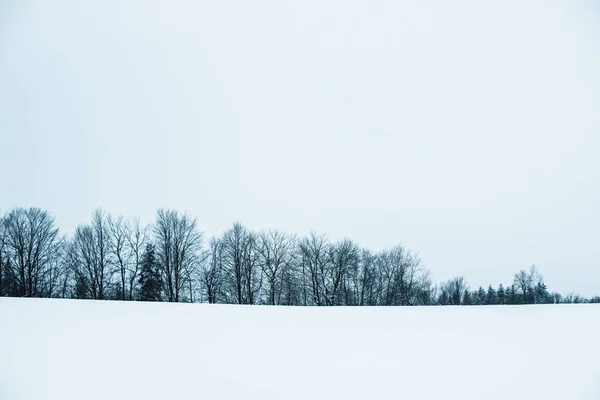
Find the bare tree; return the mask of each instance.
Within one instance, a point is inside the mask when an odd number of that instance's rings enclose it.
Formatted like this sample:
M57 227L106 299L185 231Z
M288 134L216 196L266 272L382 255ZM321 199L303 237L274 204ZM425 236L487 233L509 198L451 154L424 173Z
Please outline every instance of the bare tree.
M80 298L103 299L110 297L108 290L112 281L114 261L111 256L111 240L109 225L105 213L101 210L95 210L91 225L81 225L76 228L75 234L68 248L67 259L71 269L74 274L76 297Z
M329 274L327 281L330 288L326 291L328 295L327 302L328 305L339 305L348 304L348 296L343 296L343 294L348 294L349 290L345 290L349 285L347 279L349 274L357 270L359 262L359 247L351 239L344 239L329 247L329 254L330 266L327 270Z
M294 251L295 239L294 237L275 230L261 233L259 237L258 251L259 255L259 263L266 278L267 288L267 304L272 305L277 304L278 294L281 289L282 278L286 271L291 265L294 259Z
M308 282L304 282L304 290L305 304L309 305L314 304L318 306L323 306L328 305L328 299L330 299L327 282L327 270L329 267L329 244L326 237L312 232L309 236L304 238L299 241L298 246L299 258L302 271L302 275ZM306 290L307 286L310 293L308 299Z
M534 266L529 273L524 270L519 271L514 278L514 286L520 293L523 305L529 303L530 294L533 295L533 281L536 277L536 271Z
M213 304L220 301L223 281L223 245L222 241L214 237L210 242L209 256L206 261L207 262L202 263L201 278L206 292L207 302Z
M112 255L112 259L119 278L118 299L125 300L131 296L128 294L130 265L133 255L130 251L128 238L130 228L127 222L121 217L115 219L109 214L107 218L108 231L110 236L109 241L109 248Z
M4 221L4 216L0 213L0 297L4 296L4 274L5 276L4 266L6 262L5 248L6 240L5 228Z
M60 242L54 220L49 213L38 208L15 208L3 219L3 244L6 261L2 260L4 265L10 265L11 269L2 272L10 274L14 282L14 295L24 297L41 297L52 296L56 277L57 259L59 258Z
M439 303L443 305L460 305L464 304L465 297L468 293L469 287L464 277L460 276L451 279L441 285L441 291L439 299Z
M381 272L383 282L382 293L382 300L384 305L413 305L418 303L417 299L417 295L427 277L418 256L406 251L402 246L396 246L390 250L384 251L379 254L376 262Z
M129 282L129 300L133 300L136 289L136 283L138 279L141 268L144 250L149 240L148 233L148 227L142 227L140 224L139 218L134 218L133 222L128 226L127 237L128 246L131 252L131 261L129 265L130 268L128 272Z
M230 290L236 303L241 304L255 304L257 301L257 297L262 287L262 280L263 276L259 264L258 241L256 235L238 223L235 223L232 228L225 233L222 238L224 268L229 285Z
M118 290L117 297L122 300L133 300L137 280L141 266L141 260L144 249L147 242L147 228L141 227L139 219L135 218L131 223L121 217L115 218L109 215L107 220L110 237L110 246L111 258L116 272L119 278Z
M377 276L377 271L375 267L375 257L368 249L362 249L360 256L360 262L357 273L354 277L355 282L354 285L357 301L357 305L362 306L367 305L369 306L376 305L378 297L376 288Z
M196 219L192 218L186 214L180 214L176 211L160 209L157 214L157 218L154 229L156 243L157 259L163 275L165 287L165 293L169 302L178 302L183 300L184 290L194 276L194 273L200 262L203 235L198 231Z

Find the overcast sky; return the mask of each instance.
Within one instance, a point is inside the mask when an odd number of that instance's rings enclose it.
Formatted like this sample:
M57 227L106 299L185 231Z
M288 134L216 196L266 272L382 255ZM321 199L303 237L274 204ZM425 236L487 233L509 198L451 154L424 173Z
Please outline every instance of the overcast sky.
M219 234L237 220L254 229L277 228L302 235L314 229L336 239L347 236L374 250L401 243L418 253L437 281L464 274L472 286L511 282L514 273L535 263L552 290L600 295L600 8L591 1L323 1L59 1L4 1L0 3L0 212L16 206L37 206L50 210L65 233L90 220L95 207L150 222L160 206L193 213L207 236Z

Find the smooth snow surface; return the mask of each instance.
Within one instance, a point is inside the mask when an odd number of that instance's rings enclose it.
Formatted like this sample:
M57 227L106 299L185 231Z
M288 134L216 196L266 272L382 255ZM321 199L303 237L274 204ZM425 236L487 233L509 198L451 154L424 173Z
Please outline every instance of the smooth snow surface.
M465 307L365 308L299 308L77 301L3 298L0 302L0 400L227 399L461 399L567 399L571 400L600 399L600 305Z

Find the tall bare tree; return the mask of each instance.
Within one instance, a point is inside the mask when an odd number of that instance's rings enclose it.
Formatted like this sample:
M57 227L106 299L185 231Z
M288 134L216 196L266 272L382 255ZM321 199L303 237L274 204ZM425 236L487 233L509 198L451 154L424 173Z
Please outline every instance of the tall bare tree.
M356 305L363 306L370 306L377 305L378 297L376 281L378 275L375 266L375 257L368 249L362 249L360 255L360 262L356 274L353 275L355 296L356 300Z
M521 270L515 275L514 280L514 286L520 293L521 300L523 304L528 304L528 294L530 293L533 286L533 277L528 273L524 270Z
M350 285L347 279L351 273L355 273L359 264L359 246L349 239L344 239L329 247L329 254L330 266L327 270L329 275L326 281L329 287L326 291L328 295L326 301L328 305L339 305L348 304L349 297L344 295L344 289Z
M149 243L148 227L142 227L139 218L134 218L131 224L129 224L127 234L127 240L129 248L131 252L131 259L129 273L129 300L133 300L136 289L136 283L138 280L141 269L142 261L142 257L147 244Z
M166 299L170 302L179 302L183 300L184 290L194 276L197 268L201 261L200 257L203 237L197 226L197 220L186 214L180 214L176 211L160 209L157 214L157 219L154 226L157 260L164 279Z
M330 245L325 235L319 235L312 231L309 236L301 239L298 244L299 258L303 276L306 277L305 290L305 303L309 305L314 304L318 306L324 306L329 305L330 295L328 281L328 270L330 267L330 256L329 249ZM310 295L306 296L306 288L309 294Z
M270 230L267 232L262 232L259 236L258 250L259 256L259 263L266 278L267 294L267 304L272 305L277 304L279 297L278 295L281 289L282 278L286 271L291 265L294 259L294 253L295 237L276 230Z
M263 274L259 264L259 256L257 235L247 229L239 223L235 223L232 228L225 232L222 238L224 267L230 290L236 303L241 304L256 304L262 285Z
M91 225L81 225L77 227L73 238L69 245L67 259L74 276L76 297L96 299L105 299L110 297L109 290L114 273L114 262L112 258L110 225L106 214L101 210L95 210Z
M418 292L426 277L419 258L415 255L407 251L401 246L396 246L389 250L381 252L377 257L376 262L381 273L381 278L383 282L382 289L382 298L381 300L383 305L412 305L418 302L416 299Z
M55 225L54 219L49 213L38 208L16 208L7 214L3 221L3 251L8 262L3 260L3 264L7 270L3 272L10 274L14 283L14 295L24 297L41 297L52 296L57 273L56 269L60 250L60 242L58 234L58 229ZM11 266L9 271L7 265Z
M114 218L109 214L107 218L107 222L109 235L109 248L112 255L112 260L119 279L119 283L117 295L119 299L124 300L130 298L130 293L128 293L129 285L129 276L130 266L133 256L129 246L129 232L130 228L127 222L121 217Z
M209 244L209 256L206 261L202 264L201 277L205 290L208 303L214 304L222 300L223 270L223 264L224 260L223 255L223 242L216 238L212 238Z
M4 288L4 274L5 276L4 266L6 262L5 248L6 240L4 220L4 216L0 212L0 297L4 296L5 291Z

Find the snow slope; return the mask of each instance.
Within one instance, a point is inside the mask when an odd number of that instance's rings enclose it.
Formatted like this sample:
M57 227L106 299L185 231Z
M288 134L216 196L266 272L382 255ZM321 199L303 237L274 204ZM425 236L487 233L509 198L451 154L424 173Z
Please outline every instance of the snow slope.
M0 399L20 400L169 399L462 399L600 399L600 305L585 305L470 307L361 308L300 308L106 302L1 298L0 303Z

